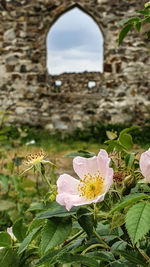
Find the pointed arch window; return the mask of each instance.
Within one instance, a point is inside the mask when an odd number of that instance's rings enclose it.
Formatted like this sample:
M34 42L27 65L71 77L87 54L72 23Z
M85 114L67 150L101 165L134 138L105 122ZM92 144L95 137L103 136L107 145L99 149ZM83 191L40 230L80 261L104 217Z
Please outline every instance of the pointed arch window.
M88 15L79 8L75 7L60 16L57 20L53 25L49 31L47 35L47 69L50 74L54 75L58 75L65 72L90 72L94 71L103 72L103 36L101 31L96 22Z

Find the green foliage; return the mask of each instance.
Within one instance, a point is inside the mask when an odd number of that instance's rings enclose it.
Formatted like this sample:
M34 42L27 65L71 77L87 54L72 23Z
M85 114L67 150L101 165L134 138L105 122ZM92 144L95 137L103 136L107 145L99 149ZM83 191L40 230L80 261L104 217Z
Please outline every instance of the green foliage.
M2 249L0 252L0 266L7 267L18 267L20 266L19 261L19 259L17 255L16 251L11 248L4 248L6 249Z
M53 218L47 221L47 222L42 231L41 236L41 242L42 254L44 254L49 250L54 248L64 242L69 235L71 231L72 226L72 222L70 218L66 217L68 218Z
M138 10L137 13L140 13L138 14L143 15L143 18L139 17L135 17L127 19L122 20L117 24L120 25L125 25L120 32L118 40L118 44L120 45L129 32L130 31L134 28L136 29L138 33L140 33L142 25L145 23L150 23L150 8L149 3L148 1L145 5L143 10ZM147 38L149 38L149 29L146 33Z
M12 228L13 233L19 242L22 242L26 235L27 229L27 227L23 221L23 218L19 218L14 224Z
M109 140L104 143L108 144L107 151L107 152L111 152L115 149L118 152L123 151L127 152L127 150L131 149L133 147L133 143L132 136L128 133L131 132L134 130L139 129L139 126L132 126L132 127L124 129L120 132L117 140Z
M60 206L55 209L53 210L48 210L44 212L37 216L39 217L36 218L41 219L46 219L54 217L64 217L75 214L77 209L76 207L73 208L68 212L64 206Z
M113 213L117 211L119 211L135 203L140 200L147 199L149 199L149 195L147 195L143 193L134 193L136 194L131 194L122 198L119 204L118 202L110 212Z
M108 156L111 158L110 166L114 169L114 183L102 202L96 204L95 208L91 205L79 207L74 207L68 212L64 206L60 206L55 200L56 194L56 180L60 171L56 171L52 166L46 165L40 163L33 167L29 172L25 172L22 176L17 175L22 169L22 163L23 157L16 155L8 158L9 151L4 149L5 153L1 155L2 163L1 167L0 180L1 193L0 196L0 224L1 228L0 239L0 245L6 246L0 252L0 266L30 267L34 266L49 267L65 266L69 267L94 266L108 266L117 267L121 266L125 267L146 266L150 263L150 235L148 223L150 218L149 194L150 190L149 184L146 184L139 170L139 156L141 152L141 148L135 149L134 143L140 144L145 141L150 143L150 126L148 124L140 128L136 126L132 127L123 125L102 125L100 122L94 125L89 125L83 130L77 129L71 134L61 135L61 133L53 135L40 129L38 131L25 126L18 130L16 136L14 131L12 139L10 130L5 132L8 142L11 147L18 147L30 140L34 139L37 146L41 146L41 142L47 148L56 149L52 151L58 151L65 147L69 152L67 157L72 157L79 156L87 158L95 156L95 153L89 151L89 140L96 145L97 151L100 147L99 143L106 141L107 151L112 153ZM13 240L7 232L7 228L12 226L12 231L17 240ZM83 147L75 147L80 137L80 142L84 142ZM139 26L138 20L129 22ZM69 153L72 148L77 149L78 152Z
M40 230L41 226L38 227L33 229L26 237L21 244L19 248L18 253L19 254L23 253L26 248L27 248L30 243L35 237L39 230Z
M130 237L133 244L133 245L137 243L141 238L147 234L150 229L150 203L144 202L140 202L142 203L139 203L130 208L127 214L126 219L126 227Z
M91 237L93 233L93 229L95 225L94 218L93 214L88 212L90 211L89 210L85 208L82 207L78 209L77 212L77 218L80 225L87 234L90 238Z
M132 23L129 23L129 20L128 22L129 24L126 25L121 31L119 35L118 45L119 44L120 45L123 40L130 30L133 28L134 24Z
M11 238L9 234L5 232L0 232L0 246L2 247L6 247L11 246Z

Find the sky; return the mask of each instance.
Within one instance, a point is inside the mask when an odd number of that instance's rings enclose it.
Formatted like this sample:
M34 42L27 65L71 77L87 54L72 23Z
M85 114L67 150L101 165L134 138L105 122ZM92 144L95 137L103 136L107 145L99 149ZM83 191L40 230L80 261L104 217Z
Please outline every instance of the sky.
M65 72L73 72L96 71L103 72L103 37L101 32L98 26L92 18L88 15L77 8L73 8L73 9L67 12L60 17L53 25L49 31L47 37L47 68L49 73L53 75L58 74Z

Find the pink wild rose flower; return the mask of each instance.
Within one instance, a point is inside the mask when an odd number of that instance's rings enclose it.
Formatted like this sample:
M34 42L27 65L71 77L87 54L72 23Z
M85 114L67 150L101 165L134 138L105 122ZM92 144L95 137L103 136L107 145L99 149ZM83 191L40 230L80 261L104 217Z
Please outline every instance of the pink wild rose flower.
M68 211L74 206L78 206L103 201L105 195L108 191L110 187L113 182L113 169L109 167L110 159L106 151L101 149L97 156L90 158L76 157L73 161L73 166L74 170L77 174L81 180L76 179L71 176L67 174L60 175L57 182L58 193L56 197L56 201L61 205L65 206Z
M145 178L148 183L150 183L150 147L148 150L142 153L140 159L139 163L141 172Z

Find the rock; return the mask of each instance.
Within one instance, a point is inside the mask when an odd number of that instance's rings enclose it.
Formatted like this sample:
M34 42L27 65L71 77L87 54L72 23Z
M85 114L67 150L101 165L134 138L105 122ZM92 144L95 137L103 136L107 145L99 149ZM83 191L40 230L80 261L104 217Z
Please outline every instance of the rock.
M4 33L4 40L7 41L13 41L16 37L15 32L13 28L12 28L8 30Z

